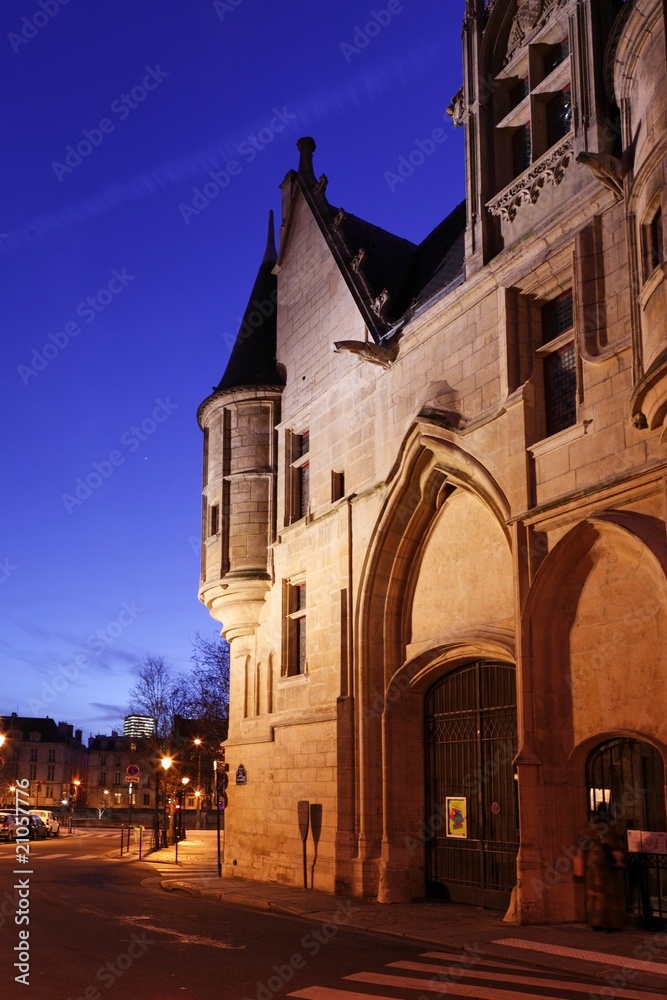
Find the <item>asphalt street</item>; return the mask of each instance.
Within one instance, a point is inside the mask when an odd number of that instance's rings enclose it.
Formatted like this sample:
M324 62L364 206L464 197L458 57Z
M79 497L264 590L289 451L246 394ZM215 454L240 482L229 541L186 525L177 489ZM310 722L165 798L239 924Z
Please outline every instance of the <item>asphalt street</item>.
M486 957L471 943L466 952L445 951L346 929L346 916L353 901L332 898L330 921L316 923L160 890L160 871L148 862L125 862L105 856L119 845L118 835L80 832L75 836L31 843L28 863L18 862L14 844L0 844L0 962L2 999L31 996L43 1000L172 1000L187 996L202 1000L269 1000L290 995L310 1000L420 1000L438 995L495 1000L598 997L601 983ZM623 989L614 994L626 1000L642 1000L661 994Z

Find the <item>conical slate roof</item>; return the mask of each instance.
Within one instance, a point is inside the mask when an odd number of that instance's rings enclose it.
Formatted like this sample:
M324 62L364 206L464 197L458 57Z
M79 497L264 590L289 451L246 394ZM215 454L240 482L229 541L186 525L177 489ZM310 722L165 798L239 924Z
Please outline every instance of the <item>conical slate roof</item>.
M277 278L273 271L277 258L274 233L273 212L270 212L266 248L236 339L223 376L215 390L216 392L248 386L283 386L284 380L277 369L276 356Z

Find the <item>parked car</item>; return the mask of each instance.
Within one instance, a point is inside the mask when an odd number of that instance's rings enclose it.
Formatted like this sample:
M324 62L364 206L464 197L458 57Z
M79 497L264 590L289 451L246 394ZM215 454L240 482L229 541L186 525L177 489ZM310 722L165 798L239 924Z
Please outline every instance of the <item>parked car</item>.
M11 841L16 839L16 816L9 813L0 813L0 840L4 840Z
M28 818L29 832L29 839L33 840L42 839L47 839L49 833L48 828L40 817L31 813Z
M60 824L54 813L48 810L38 809L30 810L30 815L38 816L47 827L48 836L59 837Z

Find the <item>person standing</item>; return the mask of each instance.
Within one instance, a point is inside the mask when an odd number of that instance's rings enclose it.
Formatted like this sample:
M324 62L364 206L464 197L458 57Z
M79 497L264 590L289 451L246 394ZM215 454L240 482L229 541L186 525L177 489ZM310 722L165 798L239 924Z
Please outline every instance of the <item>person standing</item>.
M602 803L598 806L580 840L580 846L585 862L586 921L594 931L618 932L624 927L625 897L623 874L624 864L623 844L614 829L614 821L606 804Z

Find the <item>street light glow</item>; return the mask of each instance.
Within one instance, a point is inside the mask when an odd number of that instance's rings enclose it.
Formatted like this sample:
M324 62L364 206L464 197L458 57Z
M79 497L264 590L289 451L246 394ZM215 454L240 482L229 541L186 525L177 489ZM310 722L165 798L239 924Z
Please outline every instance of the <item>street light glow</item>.
M161 760L161 764L164 770L166 771L172 766L173 760L171 757L163 757Z

